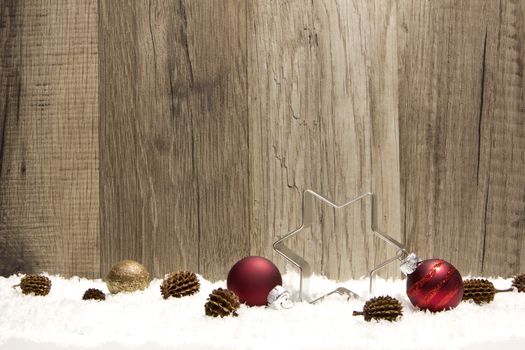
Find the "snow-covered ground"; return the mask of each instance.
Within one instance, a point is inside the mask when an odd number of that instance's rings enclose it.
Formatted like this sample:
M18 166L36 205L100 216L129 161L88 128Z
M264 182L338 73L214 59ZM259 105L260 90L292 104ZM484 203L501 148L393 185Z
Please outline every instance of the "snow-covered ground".
M350 300L338 295L333 295L316 305L297 303L293 309L277 310L261 307L249 308L243 305L237 318L212 318L204 316L204 304L209 293L215 288L225 286L225 282L211 283L201 278L201 291L195 295L179 299L162 300L159 288L161 280L154 280L148 289L142 292L109 296L105 302L81 301L84 290L94 287L108 292L104 282L77 278L65 279L50 275L53 284L51 292L47 297L25 296L12 286L19 283L20 276L0 277L0 349L68 349L89 348L118 350L123 349L382 349L525 349L525 333L522 328L525 317L525 293L499 293L491 304L480 306L470 303L462 303L455 310L434 314L419 311L412 307L404 291L406 282L400 280L394 281L376 280L375 295L390 295L399 298L404 306L404 316L397 322L365 322L362 317L352 317L352 310L361 310L367 297L368 279L339 283L315 276L310 282L310 291L328 291L337 286L344 286L360 294L363 298ZM284 276L285 287L292 290L297 274L289 273ZM512 281L499 278L492 280L497 288L509 288Z

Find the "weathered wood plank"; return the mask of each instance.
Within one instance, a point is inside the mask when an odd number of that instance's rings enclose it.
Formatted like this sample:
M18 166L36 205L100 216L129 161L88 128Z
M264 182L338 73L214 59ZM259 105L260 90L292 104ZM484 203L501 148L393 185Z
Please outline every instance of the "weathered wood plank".
M214 279L224 279L232 265L241 258L249 254L250 248L250 226L249 217L250 209L249 190L248 115L247 101L246 0L216 0L199 2L187 1L188 20L191 25L191 44L193 48L194 86L195 93L193 97L193 122L196 170L199 177L199 187L198 192L200 203L199 209L200 227L199 271Z
M224 278L232 263L249 253L249 223L246 85L246 19L243 1L152 1L148 3L120 1L101 1L101 140L102 274L106 273L112 263L125 257L143 261L157 277L174 269L186 268L195 270L209 278Z
M486 275L507 276L525 272L525 260L523 256L525 249L525 76L524 72L525 56L525 2L508 0L492 4L492 16L487 33L486 57L482 114L479 173L484 182L484 198L479 200L483 206L481 271Z
M254 1L248 5L248 63L250 134L250 187L252 203L251 222L251 253L269 256L283 266L282 261L274 255L270 245L273 241L300 225L302 191L312 189L339 203L367 191L377 191L381 205L380 222L383 229L400 238L399 197L399 176L397 144L397 62L395 2L339 1ZM370 205L364 202L339 213L318 204L315 208L317 218L311 230L297 237L291 246L306 256L318 273L341 279L365 274L368 269L385 257L385 248L370 236Z
M524 153L525 131L523 63L523 3L509 1L444 1L438 2L400 1L398 5L399 16L400 106L400 136L403 224L408 244L423 257L440 257L450 260L464 273L509 275L523 268L520 256L523 245L523 223L525 219L525 162Z
M401 77L399 90L400 98L400 130L401 174L404 199L404 227L408 245L423 258L440 257L449 260L464 273L480 271L481 254L481 216L478 203L479 194L477 174L481 91L484 46L487 21L484 12L487 2L455 2L451 1L435 2L401 1L398 6L400 12L399 49Z
M99 265L98 216L98 118L97 1L0 1L0 269L0 274L7 275L17 271L28 272L44 271L66 275L98 276Z

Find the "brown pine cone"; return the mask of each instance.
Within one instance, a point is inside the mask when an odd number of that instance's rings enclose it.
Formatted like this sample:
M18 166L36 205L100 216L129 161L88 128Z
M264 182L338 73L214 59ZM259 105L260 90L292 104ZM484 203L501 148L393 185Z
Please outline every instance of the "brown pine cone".
M240 307L240 303L238 297L232 291L225 289L219 288L214 290L209 296L205 305L205 314L208 316L219 317L217 316L224 317L230 315L235 316L239 316L236 312Z
M172 273L165 278L160 287L163 298L167 300L170 296L172 297L179 298L185 296L191 295L199 291L200 287L200 284L196 275L194 272L186 271L177 271L179 272Z
M82 299L85 300L96 300L101 301L105 300L105 292L104 294L101 290L93 288L89 288L91 289L86 290L84 294Z
M522 275L515 276L513 280L512 285L513 287L517 288L518 292L525 292L525 274L520 274Z
M45 296L49 294L52 285L51 281L48 277L40 275L25 275L21 280L19 285L23 293L27 295L32 293L39 296Z
M389 296L379 296L371 299L365 303L364 307L362 312L356 311L353 312L353 316L362 315L364 316L365 321L371 321L372 319L379 320L383 319L390 321L396 321L398 317L403 315L401 303L396 299Z
M494 287L493 283L485 279L470 279L464 281L464 287L463 300L473 300L476 304L489 303L493 301L496 293L512 291L512 288L504 290L499 290Z

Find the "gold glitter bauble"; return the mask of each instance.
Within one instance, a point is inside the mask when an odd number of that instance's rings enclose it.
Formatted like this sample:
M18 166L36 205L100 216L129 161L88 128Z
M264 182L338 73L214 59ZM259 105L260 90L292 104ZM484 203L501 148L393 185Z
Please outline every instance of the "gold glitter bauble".
M146 268L141 264L132 260L123 260L114 265L105 280L110 293L115 294L121 292L132 292L146 289L150 282L150 275Z

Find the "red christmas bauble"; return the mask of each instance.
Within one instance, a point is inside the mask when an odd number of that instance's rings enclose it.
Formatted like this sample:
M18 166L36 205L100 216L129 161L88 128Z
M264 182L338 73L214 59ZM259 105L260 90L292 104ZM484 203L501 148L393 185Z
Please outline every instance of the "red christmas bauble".
M233 292L239 297L240 301L250 306L262 306L267 304L267 298L270 291L278 285L282 285L282 277L277 267L269 260L263 257L257 256L249 256L237 262L231 269L228 275L227 282L227 288Z
M419 263L415 271L407 276L407 294L413 305L426 310L437 312L456 307L461 302L463 295L463 283L462 276L452 264L440 259L429 259Z

